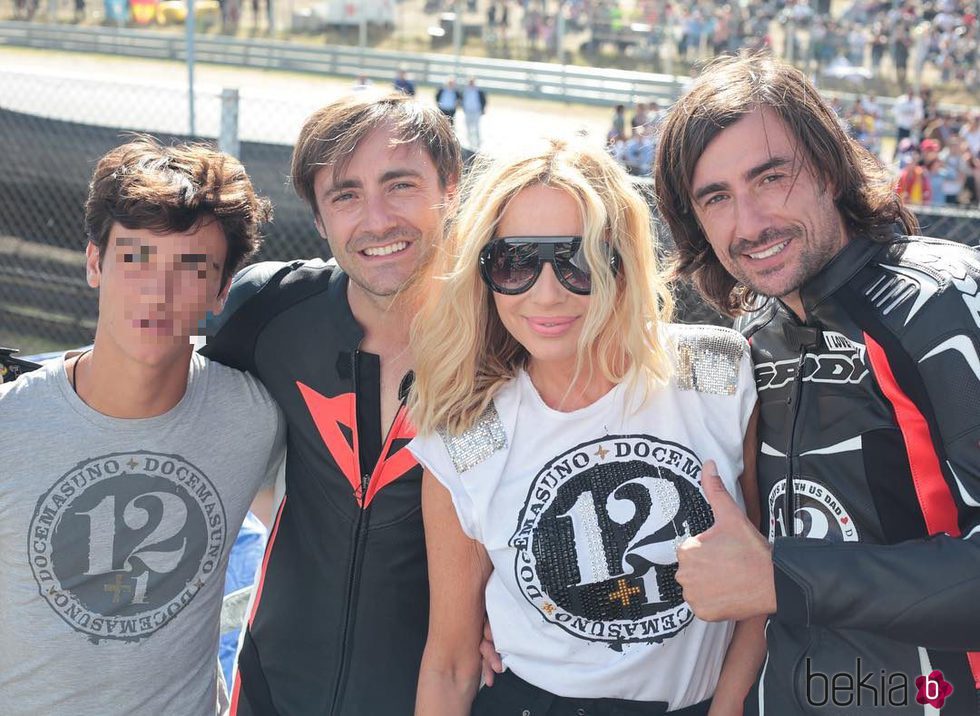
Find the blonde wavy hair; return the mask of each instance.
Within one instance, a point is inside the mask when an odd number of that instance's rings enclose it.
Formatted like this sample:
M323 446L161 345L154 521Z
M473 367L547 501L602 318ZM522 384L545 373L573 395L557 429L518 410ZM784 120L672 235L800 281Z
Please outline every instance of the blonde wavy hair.
M656 258L649 208L624 171L603 151L576 141L551 139L543 148L509 159L484 160L471 171L461 191L461 208L448 224L446 241L430 262L421 285L426 288L411 330L411 347L416 360L415 380L409 403L411 419L420 435L442 430L458 435L472 426L498 390L526 364L527 352L502 325L489 289L480 278L479 257L482 248L495 237L497 226L510 201L523 189L539 184L569 192L580 208L584 226L582 247L592 275L591 297L577 348L576 376L600 374L613 383L629 381L645 391L668 381L672 363L659 337L661 325L671 317L673 303ZM617 274L610 269L603 241L611 245L622 259Z

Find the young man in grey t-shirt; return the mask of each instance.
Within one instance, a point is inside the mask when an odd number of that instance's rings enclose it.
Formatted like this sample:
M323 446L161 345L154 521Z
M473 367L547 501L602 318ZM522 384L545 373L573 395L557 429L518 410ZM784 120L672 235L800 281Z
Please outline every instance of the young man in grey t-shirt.
M216 711L216 655L225 566L235 535L257 490L274 476L282 459L284 428L277 407L257 380L193 353L190 337L207 311L220 312L233 273L259 246L259 226L269 215L268 202L256 196L242 165L233 158L200 146L163 147L145 138L110 151L96 167L86 207L87 282L99 291L99 317L93 349L63 357L0 388L0 422L6 435L0 446L0 711L7 715L207 714Z

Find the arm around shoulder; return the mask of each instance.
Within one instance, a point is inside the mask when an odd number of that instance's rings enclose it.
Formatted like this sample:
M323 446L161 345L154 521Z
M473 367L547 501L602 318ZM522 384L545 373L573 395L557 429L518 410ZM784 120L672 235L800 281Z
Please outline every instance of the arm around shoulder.
M708 716L742 716L745 699L757 677L766 653L765 630L766 614L741 620L736 623L734 634L727 650ZM744 467L739 483L745 503L747 517L758 529L761 517L756 471L758 406L756 405L751 414L744 438Z
M728 648L708 716L742 716L745 699L757 677L766 653L765 626L768 617L756 616L737 622L733 636Z
M238 369L254 372L253 358L250 352L257 322L250 320L248 315L253 304L252 299L281 272L289 268L290 264L279 262L261 262L243 268L233 277L222 310L217 314L209 315L203 330L208 340L200 352L209 358Z
M428 636L421 664L416 705L415 716L467 716L480 683L481 658L479 649L482 635L485 611L484 592L492 567L484 547L464 534L449 492L427 469L423 475L422 498L430 588L430 610Z
M922 513L922 537L892 544L848 543L777 538L774 549L778 609L777 618L788 623L869 630L902 642L938 649L980 650L980 622L975 613L980 594L980 415L973 397L980 388L980 376L975 365L980 346L980 331L973 311L980 302L974 277L980 274L980 265L972 258L949 266L950 285L928 301L898 335L878 327L869 340L869 363L896 415L896 424L908 449L910 467L914 470L916 503L909 507ZM908 242L915 251L918 243Z

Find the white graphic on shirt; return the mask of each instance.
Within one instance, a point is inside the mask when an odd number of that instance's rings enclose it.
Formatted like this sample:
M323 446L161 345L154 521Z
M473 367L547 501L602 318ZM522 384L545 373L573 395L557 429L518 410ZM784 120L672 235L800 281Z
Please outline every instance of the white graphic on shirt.
M862 449L862 436L857 436L832 445L821 448L817 448L803 452L800 456L839 454L847 452L858 451Z
M510 545L516 550L515 573L522 593L545 620L582 639L606 643L617 649L630 642L658 643L675 635L694 618L676 581L676 547L685 537L705 531L714 520L698 483L702 462L686 447L641 435L609 436L577 446L550 461L534 478Z
M807 382L836 384L859 384L869 373L865 362L866 346L838 332L826 331L823 334L823 349L818 353L808 352L804 358L802 372L802 381ZM783 387L798 378L799 359L795 358L778 361L757 363L753 369L758 392Z
M948 460L947 465L957 487L961 498L966 505L972 507L980 507L980 502L968 492L951 464Z
M960 353L966 361L978 380L980 380L980 356L978 356L976 348L971 337L967 335L958 335L950 338L938 345L922 357L919 361L920 364L931 358L948 351L956 351Z
M951 279L954 286L960 293L963 300L970 314L978 328L980 328L980 289L975 278L965 272L959 275L952 274Z
M765 455L776 457L786 457L785 453L782 452L771 446L767 443L763 441L761 447L760 452Z
M862 449L863 442L861 436L857 436L826 447L811 449L800 454L801 456L839 454L847 452L858 451ZM760 451L763 455L786 458L786 454L780 451L764 442L763 441Z
M211 481L182 457L140 451L107 455L83 461L60 478L39 500L30 525L27 554L41 595L63 620L96 643L103 638L137 642L167 624L194 598L217 567L223 553L226 537L225 510Z
M824 485L807 479L795 478L793 482L795 509L793 515L794 526L793 534L803 538L850 542L859 540L859 536L851 517L841 501ZM776 482L768 495L769 527L768 541L772 542L778 536L788 536L785 521L786 479Z
M863 360L866 348L863 344L852 340L842 333L829 330L822 331L823 342L827 350L848 353L852 353L857 352Z
M944 280L948 279L960 294L975 324L980 328L980 287L975 277L966 265L951 262L939 254L931 254L920 257L920 262L933 266L935 271L931 273L924 270L906 266L880 265L885 271L892 272L893 276L881 276L865 293L880 310L885 314L912 295L916 298L905 320L906 326L919 311L941 289L940 274Z
M881 268L895 275L890 277L883 276L866 291L866 295L871 299L872 303L885 315L914 294L916 297L905 319L906 326L919 311L939 290L939 283L932 275L912 267L881 264Z

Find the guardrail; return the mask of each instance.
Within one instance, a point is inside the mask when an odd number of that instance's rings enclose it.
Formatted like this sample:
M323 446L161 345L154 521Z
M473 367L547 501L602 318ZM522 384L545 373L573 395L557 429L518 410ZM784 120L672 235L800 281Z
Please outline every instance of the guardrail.
M683 76L535 62L426 53L395 52L345 46L321 45L263 39L246 39L201 34L195 35L195 57L197 61L235 66L354 77L363 75L382 83L390 82L398 69L406 69L418 84L440 86L447 77L477 76L482 87L491 92L538 99L605 106L654 101L666 106L678 98L691 80ZM148 58L187 61L185 35L142 29L79 26L16 21L0 21L0 45L6 45ZM880 96L877 100L881 113L878 135L882 137L894 136L893 98ZM829 91L824 96L839 98L847 107L859 94ZM950 112L969 112L975 108L942 103L940 109Z
M420 84L441 85L448 76L461 77L471 75L478 77L481 87L493 92L540 99L602 105L656 100L662 104L671 102L684 90L686 78L659 74L542 63L433 54L404 53L340 46L319 46L265 39L241 39L221 36L195 35L195 61L246 67L355 77L362 75L381 82L390 82L399 68L405 68ZM148 30L104 28L8 21L0 23L0 44L67 51L90 52L156 59L187 60L184 35Z

